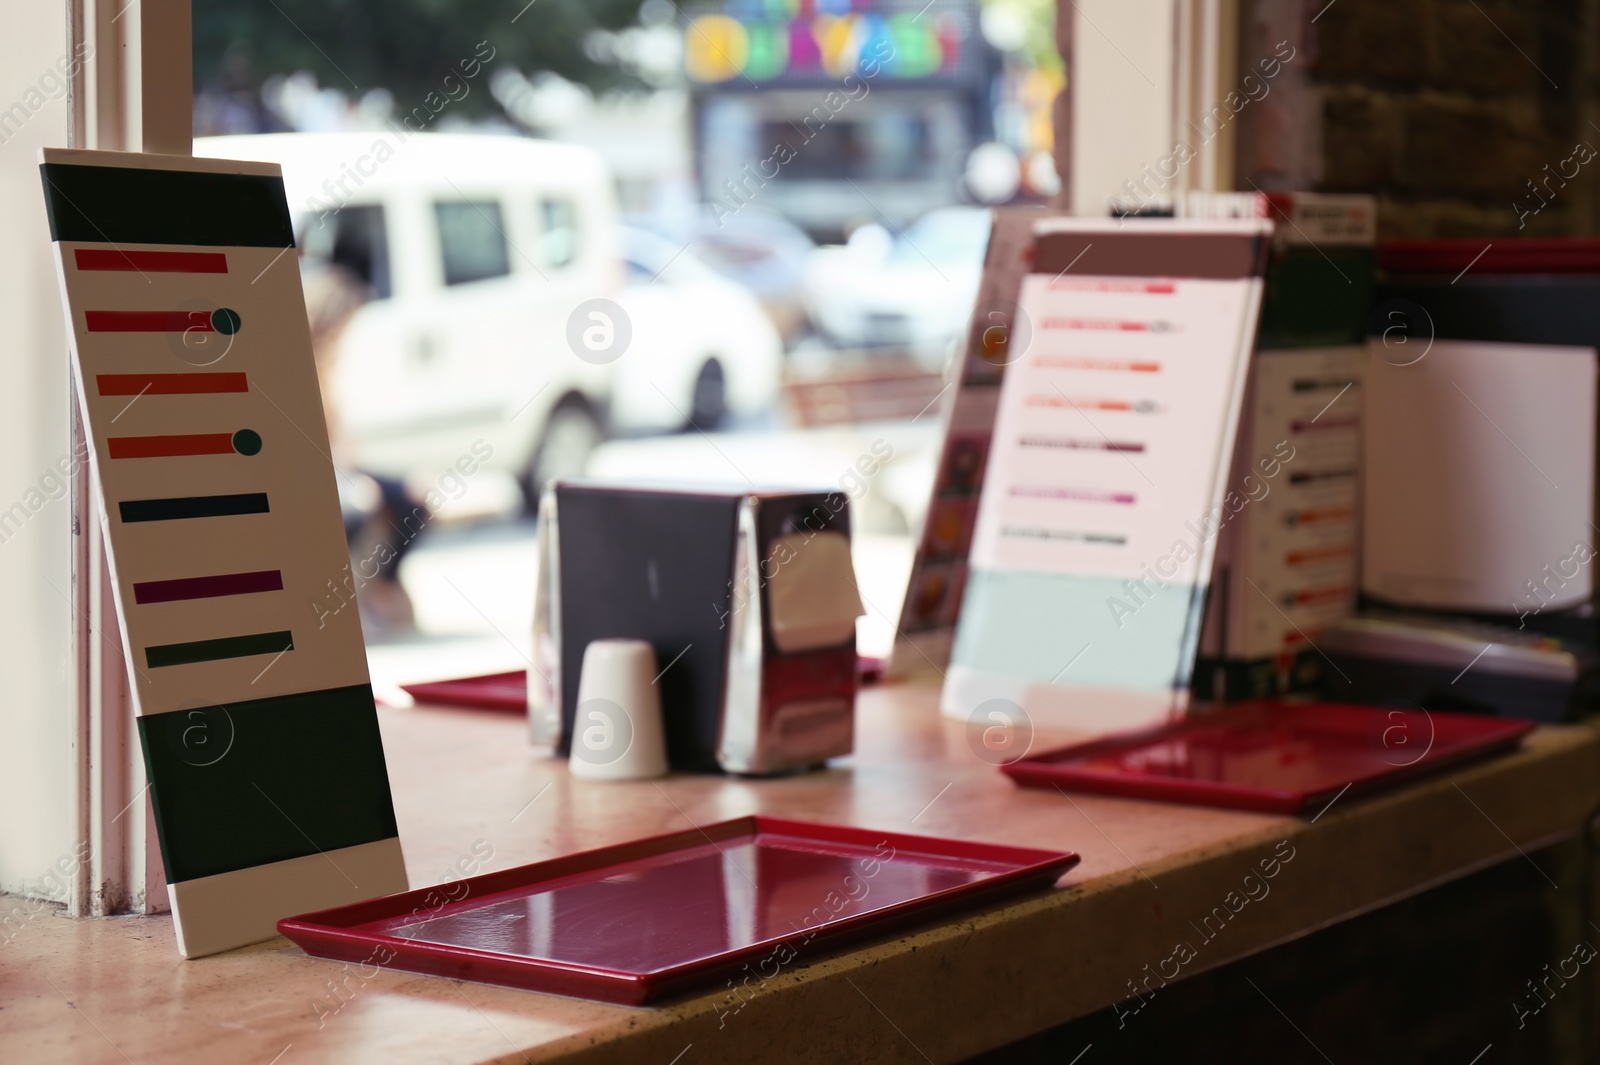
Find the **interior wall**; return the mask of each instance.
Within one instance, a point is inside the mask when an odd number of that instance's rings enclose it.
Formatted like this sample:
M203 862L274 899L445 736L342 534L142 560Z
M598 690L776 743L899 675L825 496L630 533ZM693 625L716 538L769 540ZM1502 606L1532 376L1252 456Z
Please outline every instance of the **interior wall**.
M1286 39L1299 51L1268 95L1240 114L1237 187L1376 193L1379 237L1594 235L1600 218L1600 157L1580 165L1579 143L1600 152L1600 3L1595 0L1473 0L1337 0L1328 4L1286 0L1242 0L1240 59L1267 54Z

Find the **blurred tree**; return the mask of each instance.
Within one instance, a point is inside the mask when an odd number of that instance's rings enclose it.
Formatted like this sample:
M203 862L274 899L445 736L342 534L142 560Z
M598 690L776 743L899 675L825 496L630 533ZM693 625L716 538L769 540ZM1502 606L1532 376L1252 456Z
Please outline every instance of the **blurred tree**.
M312 70L322 85L343 90L354 98L375 87L389 90L403 112L439 88L445 75L460 74L461 64L486 55L479 42L494 48L494 62L511 64L526 72L547 70L597 90L636 83L625 71L592 58L585 41L593 31L625 28L637 19L642 0L533 0L524 7L525 0L193 0L193 51L196 88L245 89L237 83L241 75L262 77ZM498 109L486 86L451 106L463 113L482 115Z

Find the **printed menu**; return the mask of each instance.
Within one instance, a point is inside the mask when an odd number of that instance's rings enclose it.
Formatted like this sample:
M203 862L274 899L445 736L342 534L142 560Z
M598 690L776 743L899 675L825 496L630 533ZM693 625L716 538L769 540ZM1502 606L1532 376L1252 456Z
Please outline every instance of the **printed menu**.
M95 486L98 492L120 631L180 952L192 958L270 938L282 917L404 890L407 882L357 612L331 612L318 606L349 564L286 198L277 165L116 152L44 149L41 174Z
M1183 709L1219 527L1227 513L1228 478L1262 293L1262 270L1272 224L1260 219L1222 221L1049 219L1037 223L1031 268L1023 282L976 517L965 593L941 705L947 714L966 719L994 698L1020 703L1035 725L1100 731L1151 724Z

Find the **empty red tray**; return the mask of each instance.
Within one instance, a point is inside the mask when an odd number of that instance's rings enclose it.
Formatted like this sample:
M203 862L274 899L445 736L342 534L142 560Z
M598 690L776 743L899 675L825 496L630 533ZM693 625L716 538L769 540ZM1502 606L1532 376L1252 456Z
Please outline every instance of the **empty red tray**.
M1529 721L1482 716L1335 704L1290 704L1266 700L1233 705L1152 730L1108 738L1039 754L1002 767L1020 785L1293 815L1330 800L1345 789L1368 790L1514 745L1535 726Z
M399 686L419 702L435 705L525 713L527 709L526 671L518 671ZM858 670L862 684L876 683L882 678L883 659L862 657L858 659Z
M976 906L1002 896L1048 886L1080 860L1075 854L753 816L587 852L279 921L278 929L312 955L635 1005L740 973L761 983L847 939L876 934L953 909Z
M402 685L402 689L420 703L522 713L527 712L527 693L526 670L432 682Z

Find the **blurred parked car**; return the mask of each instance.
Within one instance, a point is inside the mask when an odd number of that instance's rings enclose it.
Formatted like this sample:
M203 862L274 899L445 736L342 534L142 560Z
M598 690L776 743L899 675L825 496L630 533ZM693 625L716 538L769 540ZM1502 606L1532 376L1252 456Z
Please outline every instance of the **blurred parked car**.
M875 223L857 229L846 245L821 247L812 255L805 282L805 304L811 319L824 338L838 348L890 347L909 351L926 369L939 369L968 321L977 292L990 228L990 212L976 207L945 207L930 212L894 236Z
M631 344L618 363L611 404L612 424L621 431L717 427L730 417L743 420L766 412L776 404L781 380L782 343L776 329L750 290L716 273L695 255L696 246L680 245L647 230L623 226L621 235L628 282L617 298L630 320Z
M748 204L735 213L704 210L686 220L654 218L637 220L639 227L655 231L680 245L691 243L697 257L714 271L753 292L789 347L810 328L804 305L805 272L816 245L804 231L775 212Z
M300 251L307 263L343 267L366 285L369 300L348 320L325 386L337 417L336 443L350 465L389 476L438 476L472 453L485 468L515 475L526 487L578 472L602 437L614 367L577 357L569 342L569 317L586 300L617 297L622 285L611 175L598 155L587 149L506 136L365 132L329 134L271 134L197 139L195 155L272 161L281 164ZM480 440L493 452L484 460Z

